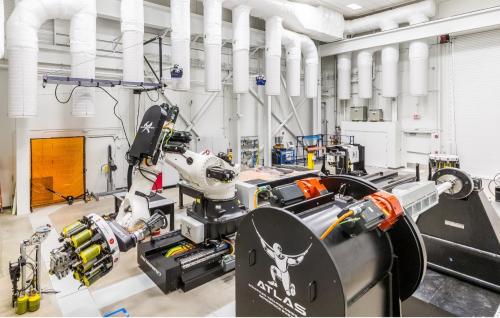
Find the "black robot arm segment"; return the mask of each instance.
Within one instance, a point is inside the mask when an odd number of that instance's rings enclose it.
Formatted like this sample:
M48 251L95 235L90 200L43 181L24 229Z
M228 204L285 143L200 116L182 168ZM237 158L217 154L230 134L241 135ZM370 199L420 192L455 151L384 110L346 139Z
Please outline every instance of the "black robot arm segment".
M150 159L154 165L157 163L161 151L161 143L167 133L164 129L165 124L175 123L180 109L176 106L170 106L166 104L151 106L145 113L142 120L133 143L128 153L128 157L127 159L130 165L136 165L144 159Z
M226 169L216 166L205 169L207 178L211 178L222 182L228 182L232 181L235 177L236 175L234 171Z

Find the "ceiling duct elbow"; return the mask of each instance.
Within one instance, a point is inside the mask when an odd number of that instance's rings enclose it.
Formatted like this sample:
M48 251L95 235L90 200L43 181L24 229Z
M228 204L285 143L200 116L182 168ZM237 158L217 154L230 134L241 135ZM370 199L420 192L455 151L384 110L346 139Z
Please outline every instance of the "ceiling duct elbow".
M70 47L72 59L72 77L95 78L96 34L96 0L23 0L18 2L7 22L7 50L9 59L8 88L8 116L14 118L36 117L37 113L37 89L38 83L37 72L38 50L38 31L43 23L50 19L71 19L70 40ZM81 88L76 90L73 99L73 114L77 116L91 116L95 114L95 108L93 94L93 90L89 88Z
M122 36L123 58L123 81L144 82L144 65L143 60L144 52L144 48L143 44L144 40L144 5L143 0L121 0L121 28Z
M191 33L190 28L190 17L191 13L190 4L190 0L171 0L171 26L172 30L171 35L172 63L174 65L179 65L183 70L183 74L181 78L173 79L172 84L174 90L185 91L190 90L190 37Z
M240 5L248 6L252 8L252 15L265 20L266 19L273 16L280 16L283 20L283 24L286 28L296 32L306 34L315 39L327 42L337 41L343 39L344 19L341 13L322 7L317 7L305 4L281 0L226 0L222 3L224 7L231 10Z
M203 0L204 10L204 41L205 63L205 89L209 92L216 92L221 91L222 87L221 79L222 31L222 0Z
M286 87L288 95L292 97L300 96L301 90L301 43L299 39L296 35L296 33L287 30L283 30L282 35L282 43L285 48L286 54Z
M420 2L400 7L364 17L347 21L345 23L345 29L344 33L347 35L352 35L359 34L376 30L384 30L391 29L393 24L397 24L408 23L413 24L425 22L425 18L436 16L436 5L435 0L426 0Z

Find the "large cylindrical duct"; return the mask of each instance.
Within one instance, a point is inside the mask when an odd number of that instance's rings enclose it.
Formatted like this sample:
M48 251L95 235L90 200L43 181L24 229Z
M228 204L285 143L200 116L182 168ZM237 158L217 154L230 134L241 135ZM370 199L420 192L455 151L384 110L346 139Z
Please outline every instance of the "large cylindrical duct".
M266 29L265 34L266 38L265 59L265 74L266 78L265 93L267 95L277 96L280 95L281 81L281 54L282 50L281 48L282 24L282 18L274 16L266 19Z
M300 41L294 32L291 32L287 30L283 30L282 35L282 42L285 47L286 51L286 87L288 95L292 97L300 96L301 88L301 46Z
M249 60L250 30L249 21L251 8L245 5L241 5L234 8L232 12L233 40L232 44L233 52L233 92L237 94L240 93L248 93L249 89Z
M365 99L371 99L373 90L372 81L373 54L373 52L368 50L358 52L357 63L358 71L358 75L359 97Z
M305 76L304 82L305 88L305 98L316 98L318 93L318 75L319 57L317 48L315 44L312 39L302 34L298 34L301 44L302 53L304 58L304 62L305 68L304 72Z
M382 97L394 98L398 96L398 78L399 50L399 44L395 44L382 48L381 52L382 74Z
M337 93L338 99L343 100L349 100L351 97L351 75L352 61L351 59L352 55L350 52L348 53L341 54L337 56Z
M221 78L221 65L222 29L222 0L203 0L204 10L204 40L205 62L205 85L206 91L213 92L220 91L222 87Z
M96 41L96 9L94 0L94 6L85 8L74 15L71 20L70 33L70 46L72 61L71 76L77 78L84 78L91 79L95 78ZM95 116L95 88L80 87L74 91L72 110L72 115L76 117L90 117Z
M429 52L429 47L428 43L423 40L415 41L410 43L409 51L410 77L410 94L413 96L424 96L428 94L428 74Z
M191 36L190 27L190 0L171 0L171 25L172 29L171 36L172 60L172 65L179 65L183 70L183 76L172 81L173 85L173 89L178 90L185 91L190 89L190 34Z
M91 78L95 77L96 24L96 4L95 0L82 1L78 0L23 0L18 2L7 23L7 46L9 61L8 86L8 116L14 118L34 117L37 113L37 91L38 83L37 72L38 50L38 31L41 25L49 19L71 19L70 41L72 58L72 76ZM93 93L87 88L80 88L75 90L74 99L73 114L80 116L91 116L95 111L93 103Z
M144 40L144 5L143 0L121 0L121 25L123 52L123 81L144 82L144 65L143 60L144 52L144 48L143 44Z

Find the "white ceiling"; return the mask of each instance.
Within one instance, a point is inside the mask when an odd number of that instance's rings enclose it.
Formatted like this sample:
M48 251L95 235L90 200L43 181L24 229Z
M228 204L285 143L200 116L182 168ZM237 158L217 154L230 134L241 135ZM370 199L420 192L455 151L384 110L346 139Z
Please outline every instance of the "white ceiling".
M343 14L345 18L352 18L372 13L378 11L392 8L393 7L402 5L406 3L411 3L416 1L414 0L291 0L296 2L307 3L313 5L319 6L320 5L337 11ZM346 6L354 3L360 5L362 8L358 10L352 10Z

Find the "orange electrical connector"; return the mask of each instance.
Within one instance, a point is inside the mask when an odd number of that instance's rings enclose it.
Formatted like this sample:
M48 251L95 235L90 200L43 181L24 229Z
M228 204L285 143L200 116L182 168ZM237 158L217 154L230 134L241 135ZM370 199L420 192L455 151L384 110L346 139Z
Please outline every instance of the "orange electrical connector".
M320 182L320 178L307 178L305 179L297 180L296 183L297 185L301 190L304 194L305 198L308 199L320 196L320 195L328 193L328 191L324 185Z
M383 231L386 231L392 227L396 223L400 216L404 215L404 210L396 196L390 193L383 191L379 191L366 197L371 200L374 204L382 210L386 217L384 221L379 224L379 228Z

